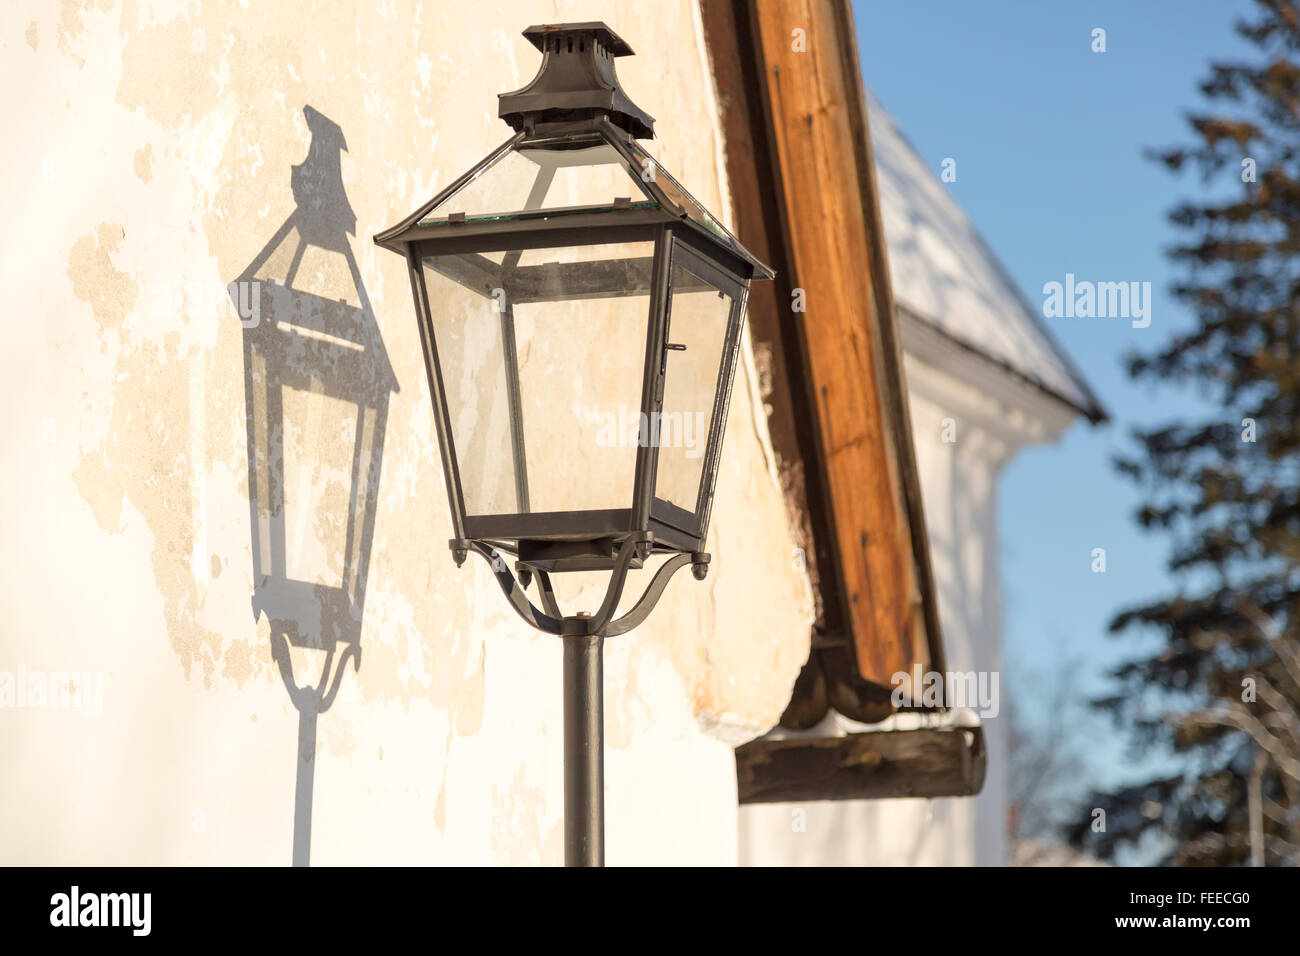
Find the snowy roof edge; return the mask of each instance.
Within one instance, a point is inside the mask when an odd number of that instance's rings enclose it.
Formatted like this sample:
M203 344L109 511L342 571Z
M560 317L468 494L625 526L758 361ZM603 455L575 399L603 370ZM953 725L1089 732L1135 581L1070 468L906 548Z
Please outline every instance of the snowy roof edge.
M924 252L919 251L927 236L901 236L898 230L885 229L897 309L1056 401L1065 404L1095 424L1107 421L1110 415L1067 352L1031 306L1024 293L957 202L939 182L888 111L868 88L866 92L874 159L881 185L882 207L891 192L906 206L908 225L924 224L925 212L948 223L932 222L930 226L952 225L941 239L954 247L960 240L977 249L979 262L961 262L967 273L955 277L964 281L968 291L984 297L983 305L988 308L989 292L998 297L998 311L1012 311L1003 319L1020 325L1019 333L1040 340L1036 343L1059 368L1046 370L1067 381L1048 382L1027 364L1020 350L990 348L981 344L974 336L962 333L941 309L927 308L916 294L917 261L946 250L931 248ZM937 193L929 197L930 209L915 187L910 193L903 188L911 177L925 177L914 185ZM892 218L882 209L882 217L899 219L902 208L891 208ZM971 276L969 268L987 269L987 277ZM997 288L977 288L979 278L985 278ZM929 274L922 279L942 278L952 284L954 276ZM933 262L926 264L936 271L943 266ZM907 251L917 250L909 262ZM951 234L959 231L965 234L956 238Z

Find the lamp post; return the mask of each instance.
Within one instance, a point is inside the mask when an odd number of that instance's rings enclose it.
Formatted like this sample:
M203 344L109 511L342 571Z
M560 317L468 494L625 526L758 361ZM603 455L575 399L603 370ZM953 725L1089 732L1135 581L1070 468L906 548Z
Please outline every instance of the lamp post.
M510 138L434 198L374 241L407 257L455 535L449 544L458 566L471 551L487 559L512 608L535 629L561 636L564 644L565 864L603 865L603 640L630 631L649 615L673 573L690 564L697 580L706 577L709 559L704 546L750 281L773 275L644 150L637 140L653 136L653 120L622 92L613 60L633 52L607 25L598 22L531 27L523 33L544 55L540 73L523 89L500 95L500 116L514 131ZM565 614L556 602L551 573L609 571L605 597L594 613ZM615 616L630 570L641 569L653 554L666 558L633 608ZM527 594L535 581L539 608Z

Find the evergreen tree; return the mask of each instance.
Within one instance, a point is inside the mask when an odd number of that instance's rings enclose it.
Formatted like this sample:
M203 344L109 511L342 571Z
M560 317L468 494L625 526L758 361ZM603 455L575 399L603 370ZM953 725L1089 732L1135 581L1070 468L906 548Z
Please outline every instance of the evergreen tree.
M1286 0L1257 0L1257 10L1236 29L1254 48L1247 63L1212 64L1202 87L1208 110L1189 117L1194 143L1153 154L1172 170L1200 172L1203 198L1177 206L1169 216L1183 237L1170 254L1183 277L1172 291L1196 316L1192 327L1157 349L1128 360L1133 378L1188 386L1210 402L1216 415L1136 433L1138 453L1116 465L1144 489L1139 524L1170 535L1179 593L1118 614L1110 628L1125 637L1155 632L1160 638L1156 652L1129 660L1114 671L1116 694L1094 702L1131 730L1139 752L1172 751L1182 772L1093 797L1092 806L1106 810L1104 833L1089 815L1069 834L1076 844L1108 857L1154 830L1163 862L1179 865L1229 865L1263 861L1269 865L1300 863L1300 112L1300 10Z

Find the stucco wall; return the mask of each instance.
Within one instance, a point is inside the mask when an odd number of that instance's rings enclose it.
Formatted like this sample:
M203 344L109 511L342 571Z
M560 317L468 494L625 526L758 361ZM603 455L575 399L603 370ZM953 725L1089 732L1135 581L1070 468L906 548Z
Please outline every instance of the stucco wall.
M560 646L513 617L482 561L455 569L436 441L404 262L369 241L505 138L494 95L527 82L540 58L518 32L532 23L605 19L641 54L618 63L625 89L659 120L652 151L714 211L728 210L711 79L693 3L305 3L207 3L30 3L5 11L0 66L9 147L0 157L8 228L0 241L6 308L3 548L10 565L0 580L0 682L79 688L39 705L33 695L0 708L0 863L289 863L295 826L310 825L312 862L557 863L561 856ZM808 647L808 585L791 563L792 544L747 360L736 384L709 544L715 561L705 583L680 574L646 626L609 644L606 657L608 858L610 862L734 862L737 830L732 746L776 722ZM358 648L303 753L298 742L312 693L290 694L272 649L267 593L256 621L249 464L277 419L248 395L267 375L224 287L253 274L270 283L260 308L335 318L361 331L347 349L325 336L281 353L284 458L285 504L284 538L260 542L317 603L311 624ZM299 688L319 680L322 652L293 646L282 659ZM560 585L582 607L599 593L589 579ZM292 178L292 166L337 171L333 185ZM364 515L372 514L373 537L365 560ZM304 774L315 785L309 801L295 783ZM295 241L310 245L295 267Z
M976 797L764 804L743 807L740 822L740 859L746 865L1001 865L1007 862L1007 817L1009 801L1007 695L1015 692L1005 682L998 561L997 482L1003 467L1026 444L1056 440L1074 417L1072 412L1047 400L942 339L919 335L914 327L903 325L910 410L949 672L998 674L997 692L981 722L985 736L987 767L983 788Z

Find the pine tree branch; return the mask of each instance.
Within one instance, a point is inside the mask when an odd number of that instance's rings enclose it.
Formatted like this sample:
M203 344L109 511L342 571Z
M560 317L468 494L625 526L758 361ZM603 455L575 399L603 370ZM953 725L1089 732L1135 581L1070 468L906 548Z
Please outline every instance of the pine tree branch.
M1268 835L1265 839L1266 848L1277 858L1288 860L1293 864L1300 864L1300 846L1275 835Z
M1294 814L1290 812L1284 807L1266 796L1262 800L1262 807L1264 815L1274 822L1284 827L1291 827L1294 822Z
M1237 603L1237 608L1244 618L1252 624L1263 637L1271 641L1278 658L1283 664L1297 691L1300 691L1300 648L1281 631L1273 620L1260 607L1258 603L1248 598L1240 598Z
M1260 700L1273 710L1271 716L1280 722L1291 738L1296 753L1300 753L1300 723L1286 698L1263 675L1255 675L1256 689Z
M1268 731L1265 726L1242 706L1234 703L1227 709L1209 709L1192 712L1180 717L1174 718L1177 723L1205 726L1218 726L1232 728L1246 733L1260 748L1271 756L1275 767L1300 785L1300 762L1291 755L1283 742Z

